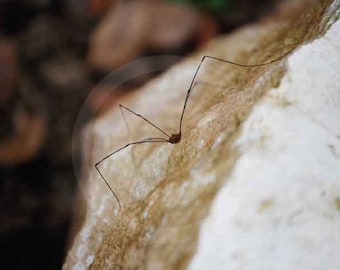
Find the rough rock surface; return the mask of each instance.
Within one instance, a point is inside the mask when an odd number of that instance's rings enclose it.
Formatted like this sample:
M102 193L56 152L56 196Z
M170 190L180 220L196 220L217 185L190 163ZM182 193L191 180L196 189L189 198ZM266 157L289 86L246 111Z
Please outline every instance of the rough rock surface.
M192 57L198 60L205 54L246 64L262 63L276 58L295 47L294 52L278 63L256 68L241 68L208 60L198 78L183 123L184 131L182 141L175 145L160 143L132 147L106 162L100 168L121 200L121 209L93 167L96 162L113 150L129 142L129 137L121 133L125 126L118 108L114 108L89 126L84 147L87 157L83 183L87 201L86 215L73 241L64 265L65 269L339 269L340 261L336 251L340 248L339 226L340 196L340 91L339 18L340 1L290 1L274 15L253 25L247 26L226 37L222 37ZM147 117L169 132L177 132L180 111L185 95L198 62L188 60L179 64L122 103ZM131 139L144 135L146 126L140 123L129 123Z

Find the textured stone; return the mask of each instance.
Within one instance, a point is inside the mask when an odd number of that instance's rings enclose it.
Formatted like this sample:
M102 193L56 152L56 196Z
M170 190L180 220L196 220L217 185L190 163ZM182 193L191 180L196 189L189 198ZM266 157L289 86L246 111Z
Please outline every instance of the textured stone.
M340 69L338 48L340 32L338 20L340 1L292 1L287 3L275 14L255 24L247 26L226 37L219 38L192 57L198 60L205 54L245 64L263 63L279 57L295 47L294 52L278 63L257 68L242 68L207 60L198 76L183 124L184 131L181 143L174 145L157 143L132 148L132 156L128 150L99 167L121 199L121 209L93 167L96 162L113 150L129 142L129 137L121 133L125 126L117 107L88 126L84 148L87 158L84 168L84 190L87 201L87 211L84 221L74 239L64 265L64 269L278 269L339 269L340 262L336 252L339 248L339 154L340 150L339 101ZM122 103L173 133L177 132L180 111L189 83L199 62L188 60L177 65ZM129 124L131 138L144 134L146 126L137 121Z

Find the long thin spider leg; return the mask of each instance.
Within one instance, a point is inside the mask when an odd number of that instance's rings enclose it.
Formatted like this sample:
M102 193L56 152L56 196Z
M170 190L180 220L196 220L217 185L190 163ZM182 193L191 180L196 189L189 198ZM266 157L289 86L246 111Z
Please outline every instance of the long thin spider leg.
M106 179L100 171L98 167L100 163L104 161L113 155L126 148L132 145L147 143L160 142L168 142L168 140L163 138L148 138L137 142L133 142L129 143L122 147L114 151L108 155L103 158L95 164L95 167L102 179L113 195L116 199L120 208L121 208L121 204L119 199L118 197L113 190Z
M292 52L295 48L292 48L292 49L286 52L286 53L275 59L264 63L258 64L247 65L245 64L241 64L234 62L226 60L221 59L216 57L205 55L201 60L196 70L187 93L184 103L180 119L179 130L179 134L181 134L182 128L183 117L186 109L187 103L189 97L195 80L199 70L204 60L207 58L213 59L233 65L247 68L258 67L267 65L272 64L279 61L284 58Z
M122 108L135 115L138 117L139 117L148 123L161 132L168 137L170 137L170 135L165 132L165 131L161 129L150 121L141 115L137 113L136 113L127 107L124 107L126 106L120 104L119 106L121 110Z
M130 127L124 113L123 108L124 107L119 106L119 108L120 112L125 124L126 128L127 129L130 141L132 141L130 135L132 134L130 128Z
M121 208L121 204L119 199L118 197L110 186L105 178L98 168L97 166L100 164L96 164L95 167L97 171L107 186L117 201L119 206L119 208Z
M295 48L289 50L285 53L279 57L273 60L270 60L270 61L258 64L250 64L252 65L236 63L231 61L226 60L211 56L205 56L202 58L209 58L223 62L234 65L241 67L245 67L248 68L264 66L275 63L279 61L284 58L292 52Z

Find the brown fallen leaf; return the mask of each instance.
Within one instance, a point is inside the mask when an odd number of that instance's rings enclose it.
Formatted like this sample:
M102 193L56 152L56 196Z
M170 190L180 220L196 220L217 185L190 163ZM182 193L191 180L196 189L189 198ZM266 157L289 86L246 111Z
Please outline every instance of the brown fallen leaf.
M119 2L111 7L111 8L97 27L90 38L89 51L87 59L90 66L100 69L110 70L127 62L138 55L144 49L146 41L145 37L148 30L148 14L143 1L139 2L135 1L119 1Z
M107 11L112 5L117 0L89 0L87 5L87 9L90 14L93 15L100 15Z
M217 21L210 16L202 14L199 19L198 26L198 30L196 34L196 39L195 37L197 47L199 47L205 44L206 43L218 34L219 30L220 30Z
M88 57L88 62L94 69L110 70L130 61L147 50L167 51L181 48L186 45L192 43L199 46L213 37L217 34L218 30L217 22L212 18L198 11L183 5L179 5L160 1L146 1L140 1L118 2L113 5L91 36Z
M0 142L0 165L6 165L4 166L20 164L27 161L34 157L42 147L44 143L46 135L46 125L45 120L42 116L38 115L32 115L25 111L20 111L15 120L15 128L14 133L12 138L8 138Z
M17 76L17 58L15 46L14 42L12 40L0 37L0 105L4 105L10 98L13 93L14 83Z
M194 10L184 6L161 2L150 3L148 9L150 21L150 28L148 32L148 43L151 48L159 50L167 50L178 47L190 41L196 33L197 25L200 20L200 14Z

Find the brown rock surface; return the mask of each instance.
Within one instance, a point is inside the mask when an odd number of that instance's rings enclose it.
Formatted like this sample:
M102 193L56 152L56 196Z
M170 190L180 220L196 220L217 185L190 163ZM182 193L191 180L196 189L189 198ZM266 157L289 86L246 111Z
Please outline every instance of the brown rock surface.
M146 147L133 147L132 162L127 161L130 156L128 152L122 154L117 160L122 164L119 171L113 170L117 163L112 160L101 167L102 172L107 176L111 186L117 193L123 205L121 209L92 166L104 156L130 141L128 137L120 133L124 126L118 107L114 108L91 125L88 129L84 148L88 157L85 172L86 178L83 183L88 204L85 219L74 240L65 262L64 269L114 269L186 269L197 247L198 230L202 221L207 215L211 203L222 184L223 177L229 173L239 155L230 145L238 134L240 126L256 103L267 90L280 84L280 80L285 73L285 60L259 68L242 68L214 62L207 62L207 66L199 80L183 123L185 131L181 142L177 145L163 144L151 144ZM192 57L198 60L205 54L245 64L263 63L279 57L292 49L323 35L330 25L330 20L339 6L339 1L324 0L320 1L289 1L275 14L255 24L243 28L226 37L220 37ZM188 86L198 63L187 60L177 65L165 74L150 83L123 103L167 130L177 132L178 119ZM131 124L130 134L144 134L144 126ZM333 2L333 9L328 8Z

